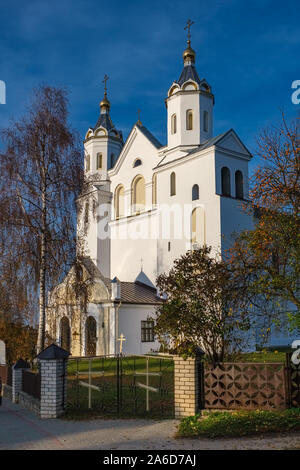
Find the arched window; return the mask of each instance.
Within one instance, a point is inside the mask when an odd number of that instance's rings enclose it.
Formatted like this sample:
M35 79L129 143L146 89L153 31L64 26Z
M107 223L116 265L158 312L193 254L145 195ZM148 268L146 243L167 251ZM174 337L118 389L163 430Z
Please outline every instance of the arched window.
M238 169L235 173L235 182L236 198L241 199L245 198L244 197L243 186L243 175L241 171L239 170Z
M157 204L157 174L154 174L152 180L152 204L155 205Z
M205 222L205 212L203 208L201 207L197 207L192 211L191 222L191 236L192 248L196 248L198 246L202 246L206 244L206 236L205 231L206 233Z
M189 108L186 112L186 129L188 130L192 130L193 128L193 111L190 109Z
M172 172L170 176L170 195L172 196L176 195L176 176L174 172Z
M90 171L90 155L87 155L86 158L86 171Z
M67 317L63 317L60 322L60 343L62 348L69 352L70 352L71 334L69 320Z
M122 185L118 185L115 191L115 218L119 218L124 216L124 188Z
M230 181L230 171L227 167L223 167L221 171L222 189L222 195L226 196L230 196L231 195L231 191L230 186L231 186Z
M203 114L203 128L204 132L208 132L209 128L209 115L207 111L204 111Z
M142 161L140 159L136 159L134 162L133 167L137 167L141 165L142 165Z
M97 153L97 170L102 169L102 153Z
M174 134L177 132L177 118L176 114L173 114L171 117L171 133Z
M86 226L89 222L89 202L86 202L85 206L84 219L84 223Z
M139 175L133 180L132 187L132 207L133 213L138 213L144 210L145 208L145 181L143 177L144 176Z
M194 200L198 200L199 198L199 186L196 184L194 184L192 188L192 198L193 202Z
M89 316L86 321L85 329L86 337L86 355L89 356L96 356L97 335L97 324L95 318L91 316Z

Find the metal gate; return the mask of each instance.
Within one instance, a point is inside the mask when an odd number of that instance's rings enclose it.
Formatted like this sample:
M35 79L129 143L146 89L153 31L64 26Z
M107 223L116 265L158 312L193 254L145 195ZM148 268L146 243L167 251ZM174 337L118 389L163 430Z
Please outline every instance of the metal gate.
M68 366L67 410L81 410L85 412L91 410L101 415L168 417L174 417L174 367L172 358L161 356L139 356L135 355L125 356L120 354L116 356L104 356L69 358Z

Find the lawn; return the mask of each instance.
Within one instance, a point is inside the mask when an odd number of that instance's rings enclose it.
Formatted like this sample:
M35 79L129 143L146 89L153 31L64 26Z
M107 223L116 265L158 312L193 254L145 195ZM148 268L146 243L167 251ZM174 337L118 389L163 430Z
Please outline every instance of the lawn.
M248 436L266 433L300 432L300 408L294 408L281 411L264 411L260 410L252 411L244 411L228 412L230 411L203 412L202 415L197 415L181 419L177 433L177 437L199 438L204 437L208 438L235 437Z
M234 358L229 358L224 361L227 362L253 362L266 363L273 362L271 363L278 362L285 362L286 358L286 353L281 351L270 351L264 350L262 351L257 351L249 353L242 353L234 356Z

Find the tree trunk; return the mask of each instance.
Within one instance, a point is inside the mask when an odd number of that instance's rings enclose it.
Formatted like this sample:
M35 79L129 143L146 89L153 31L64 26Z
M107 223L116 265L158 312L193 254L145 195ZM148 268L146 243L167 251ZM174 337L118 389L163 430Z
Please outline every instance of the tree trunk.
M39 307L39 326L38 330L37 351L37 355L44 349L45 343L45 330L46 308L46 244L46 227L47 219L46 196L46 186L44 181L42 193L42 226L41 243L41 247L40 274L40 284Z

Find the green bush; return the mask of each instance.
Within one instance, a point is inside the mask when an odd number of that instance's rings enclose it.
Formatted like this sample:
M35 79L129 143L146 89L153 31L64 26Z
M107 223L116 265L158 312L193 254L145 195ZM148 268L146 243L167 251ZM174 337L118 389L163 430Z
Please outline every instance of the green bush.
M181 419L178 429L177 437L207 437L211 438L222 437L235 437L265 433L277 432L300 431L300 408L294 408L281 411L264 411L260 410L252 411L237 411L233 412L223 411L210 412L209 414L197 415Z

